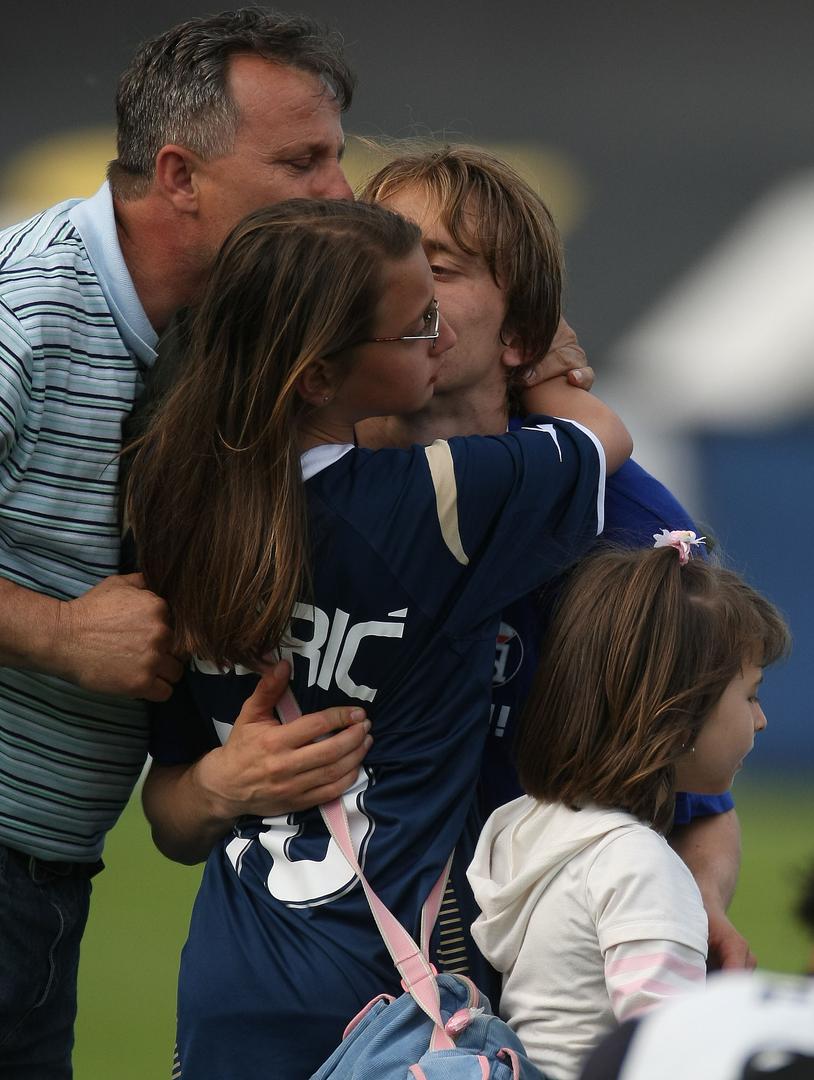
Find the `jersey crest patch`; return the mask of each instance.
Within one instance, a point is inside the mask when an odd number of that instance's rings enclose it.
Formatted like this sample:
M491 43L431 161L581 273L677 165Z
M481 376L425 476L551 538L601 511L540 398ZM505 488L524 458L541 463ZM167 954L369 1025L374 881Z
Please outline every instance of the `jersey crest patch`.
M507 623L501 622L496 641L496 652L494 672L492 682L492 686L501 686L513 679L522 666L524 654L523 642L517 631Z

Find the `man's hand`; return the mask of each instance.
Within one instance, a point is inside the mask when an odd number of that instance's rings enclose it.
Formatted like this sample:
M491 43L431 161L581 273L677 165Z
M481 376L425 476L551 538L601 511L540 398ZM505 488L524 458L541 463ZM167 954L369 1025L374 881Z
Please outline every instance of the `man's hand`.
M526 386L530 387L565 374L570 384L589 391L594 383L594 371L588 364L586 355L579 343L575 333L562 317L549 350L544 357L533 366L526 375L525 380Z
M91 691L157 701L168 700L174 683L182 676L182 665L172 652L173 640L167 605L162 599L147 589L141 574L108 577L78 598L58 604L53 633L51 671Z
M707 908L709 931L709 949L707 965L709 971L724 969L754 969L757 962L755 957L751 952L747 941L736 929L722 910Z
M200 760L195 770L195 781L202 795L220 819L231 820L246 813L267 816L315 806L338 796L355 781L362 760L372 742L369 723L363 710L357 707L336 707L303 716L283 726L274 716L274 708L288 683L290 671L287 662L280 662L266 672L252 695L244 704L226 743Z
M153 765L145 781L142 795L145 812L152 826L154 842L166 856L187 864L204 860L214 845L231 829L236 819L246 813L266 817L315 806L338 797L356 780L361 763L372 742L365 713L359 707L337 707L302 716L283 726L275 719L273 709L288 684L289 665L282 661L266 672L251 697L245 702L226 743L205 755L194 765L169 766Z

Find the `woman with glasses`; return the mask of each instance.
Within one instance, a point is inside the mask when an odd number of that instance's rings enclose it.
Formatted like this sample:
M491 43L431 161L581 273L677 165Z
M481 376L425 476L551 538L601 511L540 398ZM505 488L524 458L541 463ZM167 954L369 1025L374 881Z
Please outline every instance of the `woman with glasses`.
M171 605L179 650L193 656L187 676L157 722L154 771L145 788L145 804L159 848L182 862L208 858L182 959L178 1007L179 1074L192 1080L230 1080L253 1075L307 1078L337 1044L349 1019L376 993L399 993L398 980L357 883L314 810L288 814L229 798L230 770L248 725L270 722L256 671L277 651L291 666L292 689L304 713L339 704L364 708L372 721L373 746L343 800L360 858L374 888L409 931L417 933L421 907L458 839L480 767L499 615L506 604L548 580L590 545L601 525L604 468L618 468L631 449L623 424L597 399L557 379L534 389L530 407L582 423L534 416L520 433L374 452L355 447L354 425L365 417L418 410L427 403L454 337L434 299L433 280L414 225L379 206L298 200L255 213L237 227L220 253L195 322L182 376L151 422L133 461L128 505L146 581ZM559 266L552 266L552 323L559 317Z

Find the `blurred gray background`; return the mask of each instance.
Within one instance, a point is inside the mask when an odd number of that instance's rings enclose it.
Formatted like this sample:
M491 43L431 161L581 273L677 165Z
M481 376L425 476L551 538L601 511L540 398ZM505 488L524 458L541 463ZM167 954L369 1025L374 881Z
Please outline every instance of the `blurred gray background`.
M809 674L814 635L812 554L814 453L814 147L812 143L814 4L800 0L719 0L538 3L330 3L311 0L303 9L342 31L360 83L345 129L360 135L433 135L486 145L513 159L549 200L565 236L569 276L567 313L598 372L598 388L624 413L637 441L636 458L667 482L720 541L730 561L775 600L791 619L796 642L793 660L769 675L763 696L770 723L749 769L814 768L814 728L809 719ZM179 0L138 0L123 6L97 0L32 0L2 6L0 222L12 221L48 203L94 190L112 151L115 81L139 41L182 19L221 7Z

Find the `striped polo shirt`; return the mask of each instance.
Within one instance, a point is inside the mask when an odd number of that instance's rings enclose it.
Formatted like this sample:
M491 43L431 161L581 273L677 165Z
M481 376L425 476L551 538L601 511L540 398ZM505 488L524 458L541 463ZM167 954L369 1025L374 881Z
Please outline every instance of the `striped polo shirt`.
M65 202L0 233L0 576L29 589L66 600L78 596L119 569L118 464L122 425L143 385L143 371L154 362L156 337L140 304L119 248L110 192L106 184L90 200ZM45 859L92 861L100 856L105 835L122 811L145 760L148 732L142 702L95 694L58 679L28 671L0 668L0 842Z

